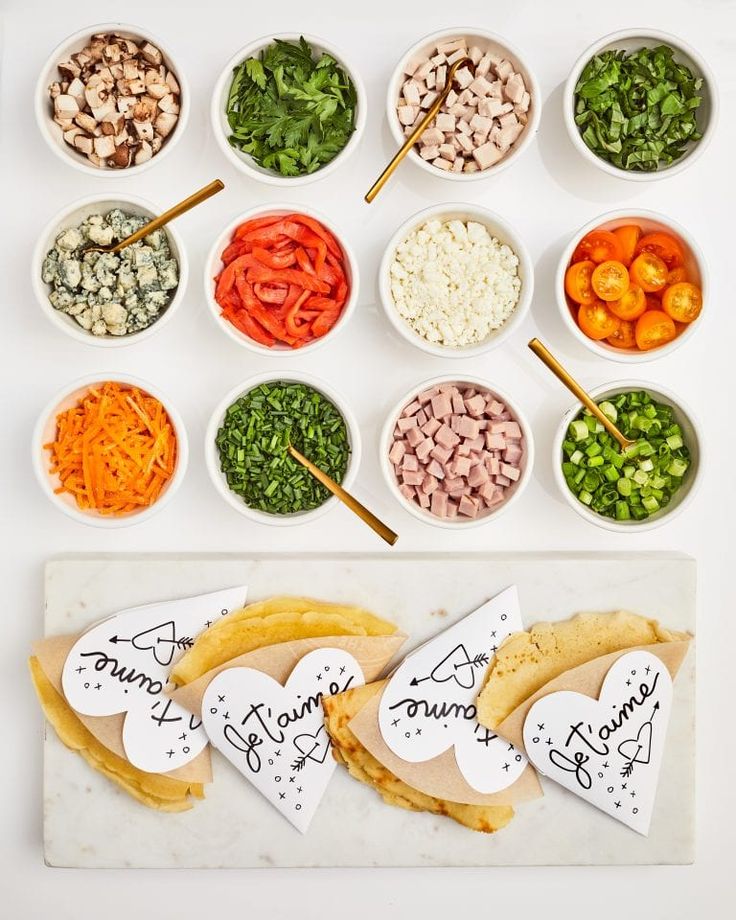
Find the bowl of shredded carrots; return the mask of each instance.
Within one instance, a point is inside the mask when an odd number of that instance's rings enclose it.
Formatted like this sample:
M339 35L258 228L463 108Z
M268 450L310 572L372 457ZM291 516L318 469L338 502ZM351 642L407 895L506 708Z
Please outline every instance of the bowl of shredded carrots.
M323 215L296 205L281 204L266 208L262 206L244 213L230 223L214 243L206 260L204 283L207 303L219 327L237 343L259 354L282 356L286 353L311 351L328 341L345 328L357 305L359 286L358 260L339 230Z
M77 521L95 526L113 528L142 522L170 501L184 477L188 460L188 442L182 419L170 403L151 385L134 377L116 374L112 379L99 375L78 380L57 393L41 413L33 434L33 464L42 489L56 507Z

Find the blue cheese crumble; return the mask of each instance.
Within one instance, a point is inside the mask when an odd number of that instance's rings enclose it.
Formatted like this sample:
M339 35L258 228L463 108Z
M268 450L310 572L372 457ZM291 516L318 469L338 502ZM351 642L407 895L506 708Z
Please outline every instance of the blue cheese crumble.
M85 251L88 245L106 245L126 238L145 224L146 218L115 209L106 214L91 214L78 226L64 229L57 235L54 246L46 255L42 268L42 280L51 287L49 299L54 308L70 316L84 329L96 336L124 336L142 331L159 319L171 300L179 282L179 266L171 251L168 236L164 230L157 230L116 254Z
M433 219L415 230L397 247L390 268L390 286L395 308L412 330L430 343L450 348L458 348L483 342L506 322L518 304L522 286L518 271L519 259L511 248L494 237L484 225L471 221Z

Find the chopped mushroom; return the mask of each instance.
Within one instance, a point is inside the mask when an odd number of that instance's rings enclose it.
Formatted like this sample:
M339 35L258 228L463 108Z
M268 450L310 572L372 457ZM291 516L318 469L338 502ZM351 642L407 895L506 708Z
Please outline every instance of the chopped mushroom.
M178 123L181 107L181 89L175 74L165 66L162 51L149 41L138 42L113 33L93 34L85 47L57 65L60 77L48 89L55 123L62 129L65 142L96 166L122 169L146 162L159 151Z

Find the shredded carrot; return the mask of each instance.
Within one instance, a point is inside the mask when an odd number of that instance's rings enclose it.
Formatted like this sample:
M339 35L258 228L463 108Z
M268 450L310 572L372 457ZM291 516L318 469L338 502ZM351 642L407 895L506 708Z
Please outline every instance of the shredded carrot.
M80 508L114 516L125 515L153 504L173 474L177 459L176 439L172 423L159 400L135 387L110 381L89 390L73 407L58 414L56 420L56 440L43 446L51 453L50 472L58 477L60 484L54 491L71 493Z

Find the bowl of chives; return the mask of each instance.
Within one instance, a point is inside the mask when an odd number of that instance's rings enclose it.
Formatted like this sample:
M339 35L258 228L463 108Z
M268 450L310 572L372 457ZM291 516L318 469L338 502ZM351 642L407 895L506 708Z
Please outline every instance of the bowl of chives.
M693 413L675 394L661 386L638 380L622 380L590 390L590 394L635 446L626 454L578 401L564 415L553 440L553 470L560 492L572 509L589 522L612 532L641 532L653 529L671 520L690 504L700 484L704 458L702 434Z
M360 432L356 419L341 395L321 379L305 373L290 371L257 375L232 388L219 403L212 414L205 434L205 456L207 469L216 490L230 507L256 522L279 526L305 523L314 520L338 504L339 500L317 483L308 471L286 454L287 432L281 421L285 413L295 411L295 422L291 440L294 446L348 490L356 478L361 456ZM288 389L285 405L282 390Z

